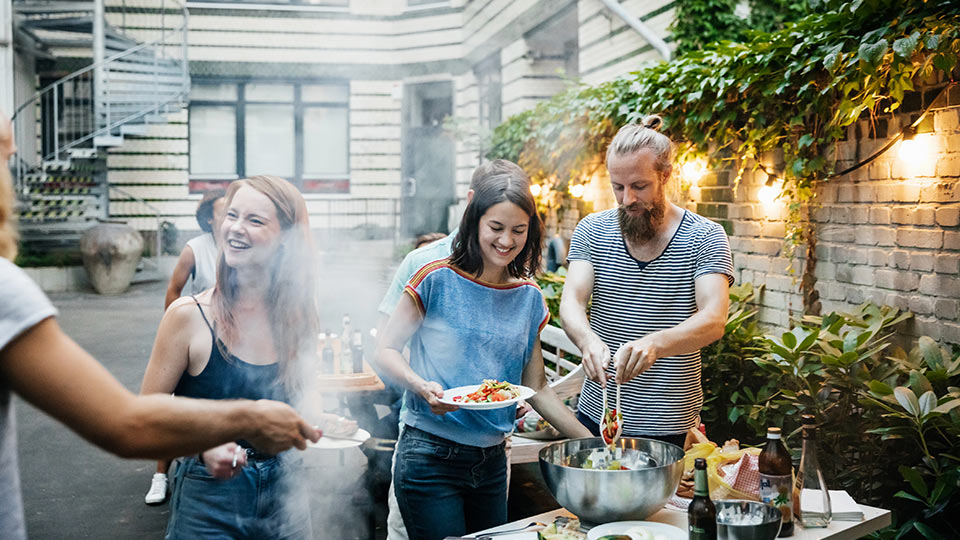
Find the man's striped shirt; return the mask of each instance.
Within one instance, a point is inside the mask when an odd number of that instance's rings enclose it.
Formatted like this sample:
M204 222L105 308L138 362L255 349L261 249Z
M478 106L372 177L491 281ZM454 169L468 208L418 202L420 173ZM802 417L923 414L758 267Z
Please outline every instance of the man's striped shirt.
M644 265L629 254L620 230L617 212L617 208L588 215L578 224L573 234L568 261L583 260L591 263L595 273L589 317L591 329L606 343L612 354L624 343L638 339L657 331L677 326L697 312L694 283L696 278L709 273L722 273L733 283L733 266L728 240L721 226L692 212L685 211L680 226L661 255ZM658 359L652 367L621 388L621 399L625 435L664 435L681 433L694 426L703 401L700 354L698 350L687 354ZM578 409L598 423L602 414L601 386L588 378L584 383ZM614 406L614 393L608 390L610 405ZM615 373L611 362L607 370L609 376Z

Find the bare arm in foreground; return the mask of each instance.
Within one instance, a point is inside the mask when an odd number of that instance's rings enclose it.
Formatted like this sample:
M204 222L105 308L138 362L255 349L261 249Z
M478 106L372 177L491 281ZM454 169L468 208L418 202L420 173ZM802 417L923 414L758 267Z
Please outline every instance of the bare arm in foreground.
M277 453L294 446L303 450L307 439L316 441L320 434L286 404L270 401L214 401L177 398L167 395L135 396L109 374L106 369L61 331L55 319L49 318L35 325L0 351L0 376L20 396L97 445L122 457L165 458L192 454L238 438L247 439L263 452Z

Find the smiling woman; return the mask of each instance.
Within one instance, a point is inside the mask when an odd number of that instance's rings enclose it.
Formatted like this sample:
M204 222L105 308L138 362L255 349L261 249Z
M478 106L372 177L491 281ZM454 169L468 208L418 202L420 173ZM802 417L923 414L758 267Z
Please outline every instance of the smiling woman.
M317 318L315 262L305 203L297 188L285 180L270 176L257 176L232 182L225 196L226 213L219 232L223 243L218 262L216 287L198 295L177 300L170 306L161 322L141 392L164 393L224 400L269 398L292 402L298 398L306 381L305 370L316 355ZM290 497L288 503L279 496L282 487L294 489L288 484L300 462L291 455L266 452L240 439L186 459L177 470L167 539L222 535L233 537L309 538L310 528L306 497Z
M542 227L524 172L512 164L499 170L474 176L473 194L463 216L450 258L429 263L413 275L379 342L378 358L386 371L408 388L401 420L406 424L397 446L394 485L398 503L410 540L433 540L499 525L506 521L506 460L504 438L512 429L516 405L488 410L468 410L441 398L458 387L475 386L488 379L532 388L536 393L528 402L567 437L590 436L547 385L538 335L550 317L538 287L529 279L540 265ZM409 339L412 359L408 365L400 353Z

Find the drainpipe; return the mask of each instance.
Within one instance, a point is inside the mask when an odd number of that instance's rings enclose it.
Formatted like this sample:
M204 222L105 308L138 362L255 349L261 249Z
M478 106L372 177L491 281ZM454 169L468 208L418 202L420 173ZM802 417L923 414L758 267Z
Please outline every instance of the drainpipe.
M93 74L94 94L94 113L95 123L94 130L99 129L101 120L100 115L107 113L105 125L110 124L109 110L105 103L105 80L103 64L105 57L105 28L104 19L105 15L104 0L94 0L93 4L92 37L92 59L95 65Z
M670 61L672 57L672 52L666 42L657 35L638 18L629 12L616 0L600 0L604 5L638 33L652 46L661 54L666 61Z

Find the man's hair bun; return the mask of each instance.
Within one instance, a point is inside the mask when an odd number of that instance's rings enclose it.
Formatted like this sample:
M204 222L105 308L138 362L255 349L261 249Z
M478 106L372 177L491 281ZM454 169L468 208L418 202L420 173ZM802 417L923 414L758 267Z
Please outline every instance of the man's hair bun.
M654 130L658 131L661 126L663 122L660 116L656 115L649 115L643 118L642 123L643 127Z

